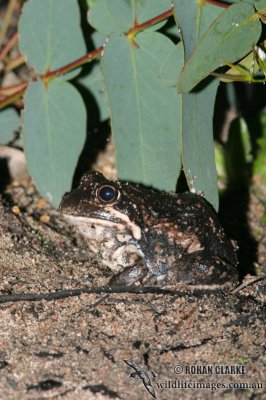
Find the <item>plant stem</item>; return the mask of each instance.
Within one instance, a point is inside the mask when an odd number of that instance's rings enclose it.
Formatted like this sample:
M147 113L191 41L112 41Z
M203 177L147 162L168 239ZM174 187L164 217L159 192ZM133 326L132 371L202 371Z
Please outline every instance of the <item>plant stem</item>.
M18 91L11 95L6 97L0 101L0 109L1 109L13 103L17 100L22 96L23 96L28 85L28 82L26 86L24 89Z
M23 82L5 87L0 88L0 95L5 96L10 96L16 93L17 92L22 90L26 88L29 82L25 81Z
M209 3L222 8L227 8L231 5L230 4L226 4L219 1L213 0L203 0L207 3Z
M10 0L8 5L4 20L2 26L0 33L0 46L2 45L3 41L10 24L12 17L14 11L17 5L17 0Z
M101 56L103 52L104 47L102 46L95 50L68 64L64 66L52 71L48 71L40 77L46 85L53 79L66 73L86 63L91 61L96 58ZM126 34L132 42L136 34L161 21L173 15L173 8L141 24L137 24L137 21L134 25ZM1 99L0 102L0 109L3 108L12 103L24 94L26 89L28 85L28 82L24 82L20 85L23 85L23 89L19 86L18 90L10 95ZM9 88L5 88L7 92Z
M54 78L62 75L86 63L91 61L96 58L97 58L101 55L103 51L103 47L102 46L89 53L70 63L64 66L52 71L48 71L43 75L41 77L45 82L46 83L47 83Z
M136 35L138 33L168 18L173 15L173 8L141 24L138 24L136 20L133 26L126 34L126 35L131 42L134 42L134 38Z
M11 49L15 44L18 40L18 32L16 32L9 40L5 47L1 50L0 55L0 61L2 61L9 52Z

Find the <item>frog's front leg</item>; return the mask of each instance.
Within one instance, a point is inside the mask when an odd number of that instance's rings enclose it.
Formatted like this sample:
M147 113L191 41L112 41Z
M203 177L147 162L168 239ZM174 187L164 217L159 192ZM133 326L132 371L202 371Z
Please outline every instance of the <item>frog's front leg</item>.
M239 276L236 268L226 260L216 255L211 255L203 251L199 251L184 255L168 270L168 272L166 279L164 283L170 284L174 284L178 282L184 282L185 284L199 286L206 286L206 288L228 288L235 287L239 281Z

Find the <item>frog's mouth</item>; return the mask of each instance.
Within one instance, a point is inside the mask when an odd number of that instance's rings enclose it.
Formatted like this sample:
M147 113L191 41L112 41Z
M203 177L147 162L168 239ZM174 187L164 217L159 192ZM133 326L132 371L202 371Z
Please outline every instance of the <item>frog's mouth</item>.
M102 210L99 212L93 212L88 216L84 216L72 215L64 213L64 215L68 221L79 229L82 234L91 239L93 229L94 235L97 235L97 227L101 228L106 230L106 234L108 237L111 231L117 234L119 233L126 234L130 236L137 241L141 239L141 231L140 227L130 220L128 216L112 208L109 212Z

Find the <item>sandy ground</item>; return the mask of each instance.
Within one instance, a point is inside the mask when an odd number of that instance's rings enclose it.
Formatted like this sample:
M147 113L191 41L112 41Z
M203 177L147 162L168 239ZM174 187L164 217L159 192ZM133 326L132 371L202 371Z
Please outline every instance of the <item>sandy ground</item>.
M12 185L3 196L0 211L0 269L1 273L0 292L0 399L112 399L208 399L212 398L235 399L264 399L265 371L263 349L265 334L264 280L260 280L234 294L217 292L195 292L182 288L173 288L169 291L149 293L89 293L83 292L107 284L110 273L103 269L97 259L91 259L84 239L71 228L59 213L37 197L31 185L17 185ZM257 226L259 237L259 260L265 260L265 231ZM150 394L139 376L124 360L134 363L135 368L141 367L146 374ZM24 300L21 294L28 295Z

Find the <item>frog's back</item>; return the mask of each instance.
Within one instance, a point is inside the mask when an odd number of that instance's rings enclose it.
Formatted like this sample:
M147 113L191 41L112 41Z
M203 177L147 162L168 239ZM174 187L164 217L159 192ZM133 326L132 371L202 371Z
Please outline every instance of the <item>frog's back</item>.
M153 198L150 204L157 221L161 221L159 225L162 227L165 223L165 230L172 238L175 237L180 248L180 243L189 243L189 238L192 244L187 249L191 252L195 246L195 250L199 247L212 255L216 255L226 260L233 265L237 265L237 258L235 249L231 241L225 233L219 221L216 213L212 206L201 196L188 192L178 194L174 194L162 193L159 199ZM153 228L157 228L155 222ZM197 243L197 246L193 244Z

